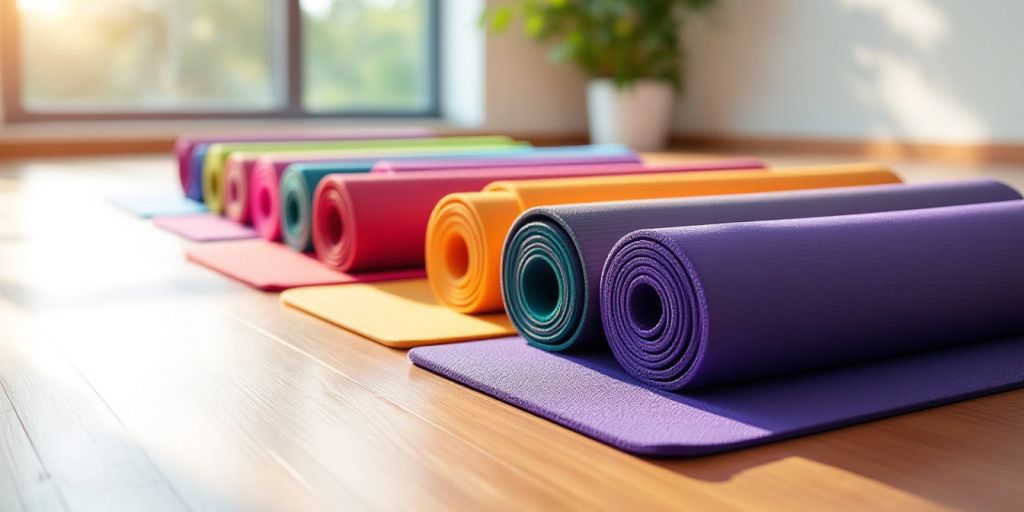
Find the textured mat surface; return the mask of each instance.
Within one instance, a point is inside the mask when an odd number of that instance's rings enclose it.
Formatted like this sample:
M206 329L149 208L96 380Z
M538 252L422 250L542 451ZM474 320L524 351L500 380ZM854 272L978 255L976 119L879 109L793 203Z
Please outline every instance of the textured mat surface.
M414 348L409 355L415 364L566 427L623 450L643 455L668 456L693 456L711 454L837 428L844 426L1024 386L1024 337L965 345L938 351L800 375L690 393L676 393L647 387L627 375L608 352L575 355L546 352L528 345L519 337Z

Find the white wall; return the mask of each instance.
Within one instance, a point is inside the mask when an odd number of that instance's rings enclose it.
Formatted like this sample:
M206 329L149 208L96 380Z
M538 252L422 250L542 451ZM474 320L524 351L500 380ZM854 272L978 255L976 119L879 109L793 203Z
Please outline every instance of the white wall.
M688 91L677 112L676 127L679 131L743 136L837 138L891 138L914 141L951 142L1024 142L1024 2L1017 0L724 0L710 18L692 22L687 31L690 51Z

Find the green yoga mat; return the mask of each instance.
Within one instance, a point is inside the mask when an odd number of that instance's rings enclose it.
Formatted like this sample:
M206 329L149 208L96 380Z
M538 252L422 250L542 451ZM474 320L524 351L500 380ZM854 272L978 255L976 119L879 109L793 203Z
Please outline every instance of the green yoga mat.
M469 137L455 137L403 139L349 140L261 142L253 143L218 143L210 145L207 151L202 170L202 187L204 200L208 209L215 214L221 213L223 206L223 192L224 166L229 156L235 152L264 153L292 153L306 151L359 151L412 148L467 147L478 145L496 146L503 145L514 146L526 144L505 136L473 136Z

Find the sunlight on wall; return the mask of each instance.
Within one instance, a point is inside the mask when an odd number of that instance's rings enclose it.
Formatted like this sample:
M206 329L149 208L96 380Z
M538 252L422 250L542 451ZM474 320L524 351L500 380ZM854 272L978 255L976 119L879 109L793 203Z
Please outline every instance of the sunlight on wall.
M870 136L882 138L893 138L908 132L924 139L954 138L963 142L983 142L990 136L983 120L968 107L959 102L948 90L931 80L916 60L861 46L854 49L855 61L866 73L868 78L860 80L855 84L856 94L865 105L884 108L898 126L876 125L871 128Z
M1019 28L1019 20L1024 18L1024 2L1012 0L978 0L970 3L953 0L846 0L765 0L757 2L723 1L708 19L696 19L687 26L686 39L689 49L687 87L677 113L676 127L680 132L745 137L783 137L825 139L855 139L878 138L917 142L956 143L1024 143L1024 118L1019 115L1020 96L1024 88L1024 68L1015 64L1024 50L1024 35Z
M926 0L843 0L843 5L852 10L860 9L877 15L883 18L892 32L904 36L920 50L932 50L940 40L948 34L949 24L946 14L932 5Z

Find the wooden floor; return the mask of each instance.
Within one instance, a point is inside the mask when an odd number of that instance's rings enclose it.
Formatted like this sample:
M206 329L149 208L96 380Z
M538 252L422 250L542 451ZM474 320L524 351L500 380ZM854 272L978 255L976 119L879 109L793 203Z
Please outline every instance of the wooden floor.
M716 509L797 510L1020 509L1024 504L1024 391L1016 391L739 452L692 460L649 460L628 455L412 366L402 351L388 349L279 305L276 295L254 291L183 260L182 241L105 204L104 196L176 190L171 158L36 161L0 164L0 455L0 510L351 510ZM1000 177L1024 188L1024 169L966 169L898 165L910 181L984 175Z

